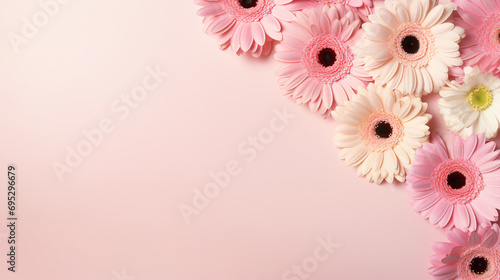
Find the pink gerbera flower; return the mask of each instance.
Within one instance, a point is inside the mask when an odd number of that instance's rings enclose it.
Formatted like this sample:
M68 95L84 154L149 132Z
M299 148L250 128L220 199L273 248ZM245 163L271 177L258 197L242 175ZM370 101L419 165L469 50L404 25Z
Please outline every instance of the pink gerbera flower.
M373 5L372 0L297 0L291 5L298 10L301 10L310 7L320 6L327 5L341 5L348 6L356 10L358 15L364 21L368 20L368 15L373 12ZM377 1L383 1L381 0L374 0Z
M463 27L466 31L466 36L460 44L461 48L462 58L465 66L478 66L484 72L488 72L500 77L500 0L455 0L453 1L458 7L458 12L455 21L456 25Z
M203 22L205 26L205 30L208 34L216 36L221 49L231 48L233 52L239 55L249 52L256 57L269 54L271 50L271 44L273 39L278 41L282 39L282 23L293 19L293 14L290 10L289 4L295 0L195 0L195 4L202 6L197 15L204 17Z
M409 169L407 177L409 196L415 210L437 227L448 229L456 227L464 231L473 231L477 229L478 225L487 224L498 219L498 210L500 206L500 160L498 160L499 151L495 151L495 142L485 142L484 135L472 135L465 141L457 135L453 139L453 149L449 153L441 138L436 137L433 142L425 145L418 150L413 166Z
M429 259L432 265L428 272L437 280L496 280L500 279L500 242L499 238L500 230L499 225L495 224L491 227L480 227L478 230L471 233L461 231L457 229L445 232L450 242L440 242L434 243L432 247L436 254Z
M284 93L290 96L299 104L309 104L311 111L318 111L326 116L332 109L335 103L340 104L354 94L358 87L367 85L371 78L363 69L363 60L354 54L355 44L362 34L361 23L359 18L351 8L339 5L333 5L307 9L296 13L297 20L292 22L287 28L282 43L276 47L275 59L285 64L275 73L279 78L278 82Z

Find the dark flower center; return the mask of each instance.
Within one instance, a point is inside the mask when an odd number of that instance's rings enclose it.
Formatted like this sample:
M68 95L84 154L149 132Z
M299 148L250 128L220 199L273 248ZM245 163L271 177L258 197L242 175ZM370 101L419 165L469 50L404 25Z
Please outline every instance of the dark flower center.
M376 136L380 138L388 138L392 135L393 129L391 125L391 124L386 121L380 121L380 122L376 124L374 129L375 131Z
M447 178L447 183L451 188L456 190L460 189L466 185L466 177L461 173L456 171L449 174Z
M473 273L477 274L481 274L485 273L488 269L488 261L486 258L482 257L476 257L472 259L470 263L470 268Z
M246 9L252 8L257 6L257 4L258 0L239 0L239 4L242 5L240 6Z
M326 48L322 50L321 50L318 55L318 59L320 64L325 67L329 67L333 65L336 61L336 54L334 50L330 48Z
M420 45L419 41L416 37L412 35L407 35L409 36L404 37L401 43L401 45L404 51L409 54L414 54L418 52L420 47Z

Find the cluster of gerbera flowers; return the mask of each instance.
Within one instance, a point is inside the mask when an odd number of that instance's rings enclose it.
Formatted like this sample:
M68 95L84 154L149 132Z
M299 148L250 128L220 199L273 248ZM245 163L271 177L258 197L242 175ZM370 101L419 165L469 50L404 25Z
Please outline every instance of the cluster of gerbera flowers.
M326 117L331 115L338 125L333 144L340 149L339 156L349 166L356 167L359 175L375 183L399 181L407 183L411 205L436 227L446 230L450 243L438 243L433 247L437 254L431 258L432 267L428 272L437 279L500 279L500 229L496 224L500 207L500 158L495 143L489 140L496 137L500 121L500 0L243 0L193 0L202 7L197 13L202 17L206 32L214 36L222 49L229 49L237 55L249 54L255 57L270 55L274 50L274 58L282 65L276 72L278 83L284 95ZM438 109L445 125L455 136L448 146L439 136L433 136L429 143L431 114L427 113L427 104L420 99L428 94L439 94Z

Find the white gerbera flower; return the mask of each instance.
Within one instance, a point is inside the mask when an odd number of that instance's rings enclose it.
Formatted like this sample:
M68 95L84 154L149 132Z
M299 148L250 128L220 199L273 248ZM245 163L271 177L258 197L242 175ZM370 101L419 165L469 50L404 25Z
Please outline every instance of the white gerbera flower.
M392 89L397 89L405 94L409 93L419 96L433 92L437 92L447 81L449 68L462 65L458 44L464 36L464 30L447 21L456 7L454 3L437 4L435 0L387 0L384 7L376 8L375 13L369 16L370 22L363 24L364 34L362 45L359 55L365 58L365 69L373 76L375 81Z
M358 166L358 176L366 176L369 181L379 184L384 180L390 183L395 179L402 182L405 180L405 169L411 165L417 149L421 147L427 140L430 133L427 124L432 115L426 113L427 104L422 102L420 98L409 95L404 96L401 92L375 85L370 83L367 88L359 87L358 94L352 96L352 100L345 102L343 106L338 106L332 113L333 118L338 122L337 133L334 138L334 144L341 149L339 157L344 160L348 166Z
M465 75L463 84L453 81L441 89L440 93L441 97L438 102L439 108L439 112L443 118L446 126L449 130L459 135L464 139L468 138L471 134L484 134L487 139L495 138L499 127L500 117L500 80L489 73L484 73L480 71L478 67L467 67L464 69Z

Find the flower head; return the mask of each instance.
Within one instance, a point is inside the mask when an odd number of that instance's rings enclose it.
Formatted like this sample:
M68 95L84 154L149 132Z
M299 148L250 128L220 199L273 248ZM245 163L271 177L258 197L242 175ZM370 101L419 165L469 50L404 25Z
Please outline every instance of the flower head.
M495 224L490 227L486 225L480 227L477 231L471 232L464 232L458 229L454 229L446 233L450 242L446 242L434 243L432 247L435 253L430 259L432 266L428 272L437 280L449 280L453 279L468 280L495 280L500 279L500 242L499 238L500 230L499 225Z
M369 180L378 184L385 180L390 183L395 179L402 182L405 180L405 168L409 168L415 155L415 150L425 143L430 133L427 124L432 115L426 113L427 105L418 98L408 95L404 96L398 91L394 91L370 83L367 88L361 88L351 101L346 102L343 106L339 106L332 112L332 116L339 124L333 143L340 149L339 158L345 159L347 166L358 166L358 176L366 176Z
M397 89L405 94L409 93L418 96L438 91L448 78L450 67L462 65L458 44L463 36L464 30L447 21L456 7L453 3L437 4L435 0L412 0L400 1L386 0L385 7L375 8L375 14L369 16L370 22L363 24L365 34L359 55L365 58L365 69L374 77L375 81L392 89Z
M491 73L500 78L500 0L453 0L458 7L455 19L456 24L464 28L466 32L466 36L460 44L462 56L465 66L478 66L482 71Z
M365 86L371 79L363 69L363 60L354 55L355 43L362 35L361 22L359 18L351 8L337 5L314 8L309 8L297 13L297 20L291 23L284 34L284 38L281 44L276 47L275 58L284 65L275 73L279 77L278 81L285 95L290 95L298 104L308 104L311 110L327 115L333 108L335 103L340 104L349 99L357 90L358 86Z
M295 0L195 0L196 4L203 7L198 11L198 15L202 16L206 32L217 37L218 42L222 49L231 48L233 52L239 55L248 52L257 57L261 55L267 55L271 52L272 40L282 40L282 26L283 22L288 22L293 19L293 15L288 5Z
M448 129L464 138L468 137L472 134L485 134L486 138L490 139L496 136L499 127L500 117L500 80L491 74L483 73L476 67L466 67L464 70L465 74L464 81L460 84L454 80L440 90L441 99L439 101L439 112L442 116Z
M410 202L414 208L418 212L431 223L440 228L451 229L455 227L464 231L475 231L479 225L488 224L498 219L497 209L500 209L500 162L498 158L499 152L495 150L495 142L485 142L484 135L471 135L466 141L456 135L453 139L452 151L448 150L442 139L436 136L433 142L425 145L417 151L414 164L408 171L407 179Z

